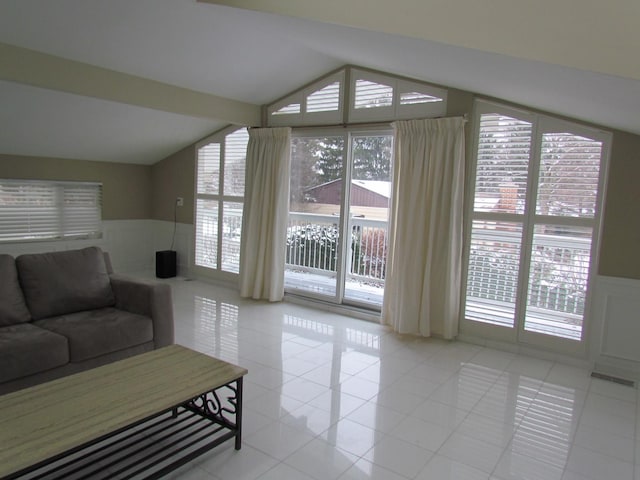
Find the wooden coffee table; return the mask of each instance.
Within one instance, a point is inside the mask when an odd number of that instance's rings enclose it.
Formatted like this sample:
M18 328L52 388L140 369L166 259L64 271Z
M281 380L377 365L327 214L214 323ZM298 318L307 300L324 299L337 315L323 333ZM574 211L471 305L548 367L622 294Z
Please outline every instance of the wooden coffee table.
M243 376L247 373L246 369L176 345L173 345L6 395L0 397L0 478L89 478L158 478L227 440L235 439L235 449L241 448L242 402Z

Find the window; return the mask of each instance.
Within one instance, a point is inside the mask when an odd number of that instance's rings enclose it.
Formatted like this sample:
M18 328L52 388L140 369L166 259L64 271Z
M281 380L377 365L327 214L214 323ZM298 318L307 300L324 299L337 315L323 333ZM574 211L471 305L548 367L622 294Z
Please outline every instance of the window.
M594 247L597 243L600 190L606 157L607 134L543 116L508 109L478 101L476 118L477 122L475 180L468 255L465 307L465 320L518 330L519 341L531 333L581 342Z
M349 122L390 120L427 117L436 117L446 115L446 106L447 90L412 81L402 79L385 74L355 69L351 71L351 104L348 112Z
M362 109L386 107L391 107L393 104L393 94L394 90L391 86L362 79L357 79L355 83L355 88L354 109Z
M293 93L267 106L267 122L269 126L340 125L345 123L391 121L397 119L436 117L446 115L447 90L426 84L372 71L349 67L345 67L339 71L332 73ZM347 105L347 92L351 101Z
M11 242L83 238L101 238L102 185L97 183L42 181L0 179L0 241Z
M272 115L283 115L300 114L301 112L301 105L298 103L293 103L284 106L273 112Z
M444 100L434 96L419 92L405 92L400 94L400 105L413 105L427 103L441 102Z
M340 102L340 82L336 81L319 90L314 92L308 96L306 101L307 107L307 112L314 113L312 112L338 111Z
M391 178L393 138L387 128L367 131L299 132L292 138L289 223L287 229L285 283L287 291L339 304L348 304L375 310L381 309L386 270L389 202L391 191Z
M345 71L341 71L331 74L271 105L267 109L269 126L287 125L336 124L342 121L343 90Z
M246 128L227 130L200 143L197 149L195 229L195 265L207 269L237 274L239 270L240 244L244 195L244 179L248 133Z

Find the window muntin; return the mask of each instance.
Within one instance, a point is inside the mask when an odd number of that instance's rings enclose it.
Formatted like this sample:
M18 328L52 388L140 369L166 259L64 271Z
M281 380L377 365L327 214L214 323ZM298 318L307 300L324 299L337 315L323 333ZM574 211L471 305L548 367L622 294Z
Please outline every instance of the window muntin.
M102 184L98 183L0 179L0 242L19 242L24 241L70 239L93 239L102 237Z

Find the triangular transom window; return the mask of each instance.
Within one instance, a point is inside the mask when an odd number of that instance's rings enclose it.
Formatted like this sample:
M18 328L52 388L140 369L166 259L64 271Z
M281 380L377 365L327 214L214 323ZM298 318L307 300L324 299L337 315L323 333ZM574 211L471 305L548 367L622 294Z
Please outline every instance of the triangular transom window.
M392 86L382 84L362 79L357 79L355 85L355 92L354 107L357 109L367 108L388 107L393 106L393 96L394 90Z
M408 80L376 72L349 67L328 75L266 107L268 126L338 125L366 121L391 121L398 119L438 117L446 114L446 105L447 91L421 82ZM350 103L346 105L346 98L350 98Z
M400 105L412 105L428 103L437 102L442 102L444 99L433 96L419 92L407 92L400 94Z
M316 112L336 111L339 110L340 104L340 82L336 81L319 90L318 90L307 96L306 103L306 111L311 113Z
M298 103L293 103L282 107L276 111L271 114L276 115L282 115L299 114L301 111L301 105Z

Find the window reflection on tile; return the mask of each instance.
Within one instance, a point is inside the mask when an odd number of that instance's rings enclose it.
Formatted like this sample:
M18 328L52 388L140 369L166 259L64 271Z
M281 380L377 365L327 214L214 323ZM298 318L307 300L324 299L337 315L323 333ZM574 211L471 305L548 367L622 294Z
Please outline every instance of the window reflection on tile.
M592 379L587 369L459 342L396 335L380 325L285 302L272 304L242 299L233 290L178 278L165 280L173 289L176 342L247 367L243 445L239 453L229 446L207 454L205 463L194 462L174 474L171 478L221 478L378 480L488 480L537 479L554 480L640 479L638 429L638 397L635 389Z
M426 464L434 453L426 449L394 437L388 436L381 436L379 442L364 455L364 458L375 464L407 478L414 478Z
M359 457L363 455L373 447L379 440L381 433L370 428L348 419L342 419L320 435L320 438L337 447Z
M427 464L425 468L417 475L416 480L430 480L434 479L443 480L488 480L488 474L483 471L462 463L440 455L435 455Z

